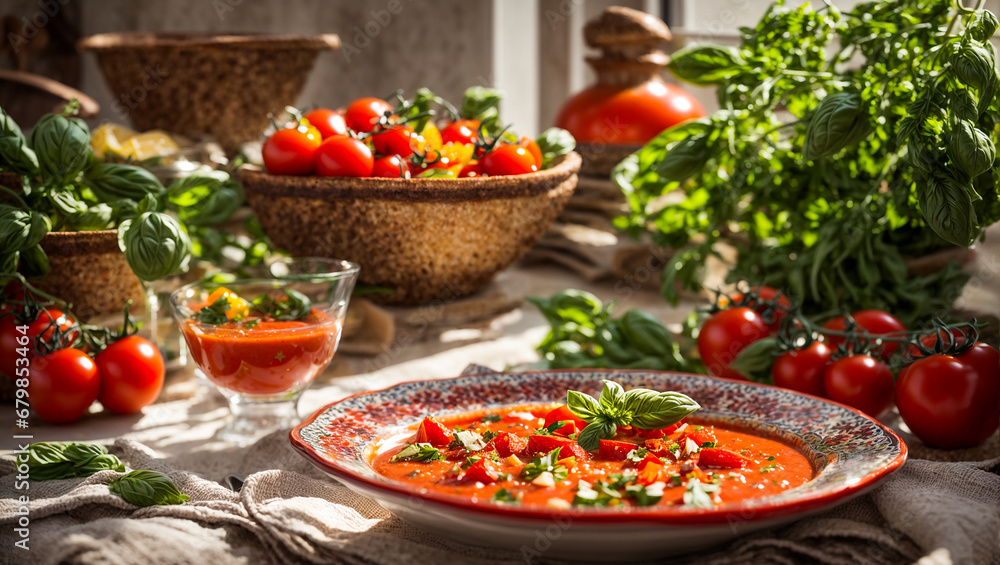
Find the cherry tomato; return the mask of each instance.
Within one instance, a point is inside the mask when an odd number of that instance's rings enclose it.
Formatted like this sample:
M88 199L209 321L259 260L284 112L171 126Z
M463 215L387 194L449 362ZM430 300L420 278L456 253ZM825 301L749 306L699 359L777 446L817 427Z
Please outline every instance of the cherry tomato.
M460 178L465 178L484 177L489 175L483 174L478 160L471 161L462 168L458 176Z
M316 128L296 129L289 128L278 130L265 141L262 150L264 164L269 173L276 175L310 175L313 171L316 152L322 141L322 137Z
M525 136L518 141L518 145L526 148L530 154L534 157L537 168L541 170L543 158L539 145L532 139Z
M6 315L0 318L0 372L12 378L16 377L16 368L26 366L32 359L36 358L35 345L36 338L46 341L51 340L57 326L64 331L68 330L74 323L73 319L57 308L51 307L40 309L38 316L32 321L22 325L14 315ZM27 324L27 330L23 333L18 328ZM25 335L28 339L28 345L22 345L19 340L23 343ZM18 363L18 359L29 359Z
M901 374L896 386L897 405L900 415L914 434L930 446L947 449L970 447L980 444L1000 428L1000 352L981 342L960 357L937 354L916 361ZM962 358L974 351L970 358Z
M346 136L334 136L323 141L316 153L316 172L318 176L337 177L371 177L374 169L374 159L371 150L363 141Z
M864 310L851 314L858 326L865 329L870 334L875 336L893 333L905 332L906 329L902 322L890 314L880 310ZM899 343L893 342L885 342L877 351L881 358L888 360L899 347ZM844 331L846 327L846 318L842 316L831 320L824 324L823 328L838 331ZM827 336L831 348L836 348L846 340L844 338Z
M823 387L827 398L853 407L875 418L887 409L892 403L894 383L892 373L885 363L869 355L852 355L838 360L829 366L824 375Z
M826 369L831 361L831 349L823 342L815 341L804 349L787 352L778 357L772 367L772 375L775 385L816 396L824 396L823 382Z
M705 116L705 111L697 100L681 88L655 80L627 89L611 86L594 86L575 95L563 106L556 120L556 126L566 129L581 143L593 143L627 145L643 145L664 130L687 120Z
M452 142L461 143L475 143L478 139L478 129L481 123L477 120L462 119L451 123L441 131L441 135L442 143Z
M389 155L391 156L381 157L375 160L374 163L372 177L394 178L410 178L410 171L407 162L398 155Z
M367 133L373 131L377 122L387 111L391 111L393 107L383 100L376 98L368 97L358 99L352 102L347 108L345 114L345 118L347 126L355 131Z
M743 375L728 368L731 363L742 350L751 343L768 336L768 328L760 316L750 308L738 307L720 311L703 324L697 340L699 351L703 362L710 374L733 379L746 379Z
M500 145L484 155L479 161L483 172L491 176L510 175L519 175L537 171L538 167L533 156L526 148L519 145Z
M120 414L129 414L138 412L144 407L154 402L161 392L165 374L165 365L159 350L145 338L133 335L111 344L95 358L100 377L100 390L98 399L104 408Z
M75 421L85 414L92 403L98 397L100 382L97 366L91 358L81 350L73 348L59 349L35 360L31 363L28 390L31 406L37 415L47 422L54 424L63 424Z
M774 320L768 326L772 332L776 332L780 327L781 322L787 313L787 309L791 308L792 304L788 297L778 290L772 287L766 286L752 287L751 290L756 292L762 303L758 305L756 300L749 301L747 306L753 309L759 314L764 315L768 309L770 304L774 304L776 299L779 308L773 310ZM745 294L737 292L729 296L730 303L737 303L744 300Z
M323 139L336 135L345 135L347 132L347 126L344 117L336 111L324 108L320 108L311 111L304 116L307 121L319 131Z
M374 135L372 139L376 153L383 155L398 155L402 157L407 157L413 154L415 149L421 151L426 144L422 136L417 134L408 126L395 126Z

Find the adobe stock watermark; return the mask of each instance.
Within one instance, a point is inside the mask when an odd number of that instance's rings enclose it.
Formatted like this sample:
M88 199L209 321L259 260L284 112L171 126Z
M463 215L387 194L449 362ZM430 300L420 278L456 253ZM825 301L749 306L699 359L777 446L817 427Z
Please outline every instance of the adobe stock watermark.
M243 4L244 0L212 0L212 5L220 21L224 21L227 15L232 12L238 7Z
M372 43L391 23L394 17L400 14L404 10L403 0L388 0L384 9L370 11L370 19L362 26L355 25L352 29L353 34L350 40L343 40L341 51L349 64L353 56L358 55Z
M72 0L37 0L38 9L29 16L23 16L20 20L21 27L19 31L8 31L7 40L15 54L19 53L21 48L26 45L40 33L57 15L63 6L67 5Z
M158 65L152 66L148 64L145 68L145 74L141 82L127 92L120 92L117 99L112 102L112 110L122 118L127 118L132 110L136 108L138 104L145 100L151 91L163 83L165 79L169 77L170 73L164 70Z
M543 15L551 30L554 31L560 26L568 22L571 16L575 11L584 6L584 0L562 0L555 9L546 9Z

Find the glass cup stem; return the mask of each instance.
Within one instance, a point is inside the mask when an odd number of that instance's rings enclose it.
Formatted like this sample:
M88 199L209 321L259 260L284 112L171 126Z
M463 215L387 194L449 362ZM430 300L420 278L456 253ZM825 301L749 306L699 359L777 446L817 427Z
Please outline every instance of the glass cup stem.
M292 428L299 423L300 419L298 415L298 393L293 398L260 402L248 399L237 395L227 395L231 414L229 421L218 433L218 439L240 445L247 445L275 430Z

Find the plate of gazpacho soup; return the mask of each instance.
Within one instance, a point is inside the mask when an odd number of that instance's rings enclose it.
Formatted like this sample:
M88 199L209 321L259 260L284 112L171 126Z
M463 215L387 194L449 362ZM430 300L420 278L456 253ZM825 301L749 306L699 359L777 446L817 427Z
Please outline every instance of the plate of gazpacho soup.
M845 501L869 489L904 462L907 448L891 430L849 407L774 387L679 373L595 370L472 374L453 379L404 383L384 390L359 394L327 406L291 432L292 444L320 468L414 524L453 540L566 559L615 560L650 558L703 548L759 529L783 524Z

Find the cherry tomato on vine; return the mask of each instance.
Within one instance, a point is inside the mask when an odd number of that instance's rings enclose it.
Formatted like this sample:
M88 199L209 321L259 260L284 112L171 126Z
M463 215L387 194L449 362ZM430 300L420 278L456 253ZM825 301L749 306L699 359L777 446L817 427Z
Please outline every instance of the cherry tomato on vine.
M371 149L360 140L346 136L333 136L323 141L316 153L316 172L318 176L337 177L369 177L373 175L374 159Z
M73 348L64 348L35 359L31 363L28 390L31 406L37 415L47 422L55 424L63 424L75 421L85 414L92 403L98 397L100 385L99 373L95 362L83 351Z
M373 131L377 122L387 111L391 111L393 107L383 100L371 97L356 99L347 108L345 114L345 120L348 127L356 131L365 133Z
M333 110L324 108L320 108L311 111L304 116L307 121L319 131L323 139L336 135L343 135L347 133L347 126L344 117L339 113Z
M825 371L831 362L831 349L823 342L815 341L806 348L784 353L776 359L772 367L772 375L775 385L816 396L824 396L823 384Z
M482 173L481 167L478 161L472 160L462 168L458 176L460 178L471 178L488 176Z
M900 415L914 434L930 446L947 449L970 447L980 444L1000 428L1000 352L983 343L979 343L960 357L937 354L918 360L906 368L896 384L896 402ZM964 358L969 353L973 353L972 357Z
M923 336L919 340L923 347L933 351L939 344L942 350L952 345L960 348L966 341L966 336L964 331L960 328L952 328L950 331L951 335L950 339L944 329L939 329L937 333ZM916 359L925 355L914 345L907 345L906 354L910 359Z
M760 316L750 308L738 307L719 311L703 324L698 337L697 342L702 361L710 374L733 379L745 379L743 375L728 368L739 353L751 343L768 336L768 328Z
M265 141L262 150L264 164L269 173L276 175L307 175L312 173L314 169L314 159L318 148L322 142L322 136L316 128L289 128L276 131Z
M519 175L537 171L538 167L535 162L535 158L526 148L519 145L500 145L484 155L480 160L480 165L484 173L491 176L512 175Z
M374 161L373 171L372 176L386 178L410 178L410 170L407 162L398 155L392 155L379 158Z
M150 342L141 336L131 335L113 343L95 357L100 377L100 388L98 399L104 408L120 414L129 414L138 412L144 407L154 402L161 392L165 374L165 365L159 350Z
M746 306L753 309L763 317L770 305L777 301L778 308L774 309L774 320L767 325L772 332L776 332L780 327L782 319L786 316L787 312L792 306L790 299L782 292L772 287L766 286L755 287L751 287L751 292L756 292L762 303L758 305L756 300L749 301ZM745 294L740 292L732 293L728 298L729 303L738 303L745 299ZM723 306L727 304L724 299Z
M413 154L415 150L422 151L426 143L423 137L415 133L413 129L408 126L399 125L375 134L372 139L373 145L376 152L381 155L398 155L405 158Z
M75 322L72 317L67 316L62 310L52 307L40 309L38 314L34 320L27 323L27 330L23 333L17 328L22 325L14 315L6 315L0 318L0 372L12 378L16 375L16 367L25 367L25 362L18 363L18 359L33 359L37 357L35 350L35 342L37 337L44 341L52 340L57 325L62 331L67 331ZM18 338L28 337L28 345L21 345ZM70 336L71 340L75 335L74 331Z
M519 145L527 149L530 154L534 157L536 166L540 170L542 166L543 158L539 145L533 140L527 136L523 136L518 142Z
M872 417L876 417L892 405L894 383L892 372L885 363L869 355L852 355L840 359L832 363L826 370L824 375L823 386L827 398L856 408Z
M858 325L873 336L903 332L907 331L902 322L890 314L880 310L864 310L853 313L852 316ZM884 359L889 359L899 346L897 342L885 342L878 348L878 355ZM822 328L838 331L844 331L846 327L846 319L844 315L830 320ZM836 348L846 340L844 338L831 336L826 337L832 348Z
M441 135L442 143L454 142L459 143L475 143L478 139L478 129L481 123L477 120L463 119L451 123L441 131Z

